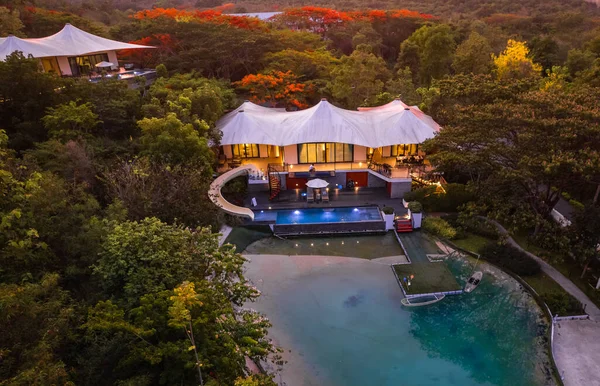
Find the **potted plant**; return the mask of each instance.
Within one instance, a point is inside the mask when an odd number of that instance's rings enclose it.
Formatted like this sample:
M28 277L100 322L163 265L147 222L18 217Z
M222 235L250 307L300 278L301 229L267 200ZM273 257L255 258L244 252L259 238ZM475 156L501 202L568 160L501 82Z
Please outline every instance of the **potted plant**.
M394 229L394 219L395 217L394 208L390 207L384 206L382 210L382 215L385 221L386 226L386 230L390 230Z
M416 201L411 201L408 205L408 213L412 222L413 229L417 229L421 227L422 217L422 205L420 202Z

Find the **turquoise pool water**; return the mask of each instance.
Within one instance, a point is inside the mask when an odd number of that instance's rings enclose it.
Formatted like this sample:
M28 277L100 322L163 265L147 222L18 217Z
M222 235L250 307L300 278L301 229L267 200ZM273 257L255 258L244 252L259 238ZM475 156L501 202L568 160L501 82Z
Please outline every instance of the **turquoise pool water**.
M278 329L288 337L290 346L283 349L294 351L298 362L302 362L302 381L287 384L346 386L381 385L432 386L502 385L518 386L553 385L545 336L548 327L533 299L509 276L489 266L479 265L485 272L484 280L476 291L468 295L448 296L442 301L429 306L406 308L399 305L402 297L389 268L365 261L359 268L342 265L328 265L287 279L277 291L266 293L269 306L264 310ZM456 261L448 266L463 283L472 269L465 261Z
M262 211L255 213L255 221L266 221L275 220L277 224L311 224L326 223L349 222L376 221L383 221L382 217L377 207L341 207L336 208L307 208L284 210Z

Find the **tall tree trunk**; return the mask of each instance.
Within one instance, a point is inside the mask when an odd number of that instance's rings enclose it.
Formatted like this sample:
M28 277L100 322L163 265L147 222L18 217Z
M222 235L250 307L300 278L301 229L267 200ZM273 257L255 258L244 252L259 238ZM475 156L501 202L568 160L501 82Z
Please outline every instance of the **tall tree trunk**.
M590 258L587 259L581 275L580 278L583 279L592 260L591 256Z
M598 203L598 199L600 195L600 183L599 183L596 190L594 197L593 202L594 205Z

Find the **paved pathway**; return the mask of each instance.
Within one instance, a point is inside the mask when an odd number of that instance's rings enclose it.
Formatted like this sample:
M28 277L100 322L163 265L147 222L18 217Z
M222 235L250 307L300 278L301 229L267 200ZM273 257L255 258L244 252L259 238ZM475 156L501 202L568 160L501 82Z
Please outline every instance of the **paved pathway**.
M542 271L551 277L569 293L586 306L586 311L590 316L590 320L568 320L555 323L553 354L565 386L586 386L591 385L600 386L600 338L600 309L570 280L553 267L537 256L525 250L512 239L507 230L494 220L486 219L496 225L501 234L505 235L509 244L525 253L532 258L540 263Z
M600 310L589 298L586 294L582 291L569 279L563 275L556 269L539 257L523 249L509 234L505 228L494 220L488 219L488 220L496 225L502 235L506 235L506 239L509 244L525 253L540 264L542 271L553 279L569 293L577 299L583 304L586 305L586 311L590 318L597 321L600 321Z
M219 246L223 245L224 241L226 240L230 233L231 233L232 229L231 227L227 225L223 225L220 230L219 233L220 233L219 238Z

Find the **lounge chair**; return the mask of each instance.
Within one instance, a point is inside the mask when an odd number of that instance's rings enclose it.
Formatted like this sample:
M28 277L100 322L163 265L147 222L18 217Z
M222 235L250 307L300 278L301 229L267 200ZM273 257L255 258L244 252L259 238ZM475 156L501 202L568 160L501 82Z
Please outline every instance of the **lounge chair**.
M329 196L327 191L324 191L322 194L322 201L325 202L329 202Z
M307 193L307 203L313 203L314 201L314 196L312 191Z
M316 202L320 202L321 200L322 195L321 194L320 192L316 192L315 197Z

